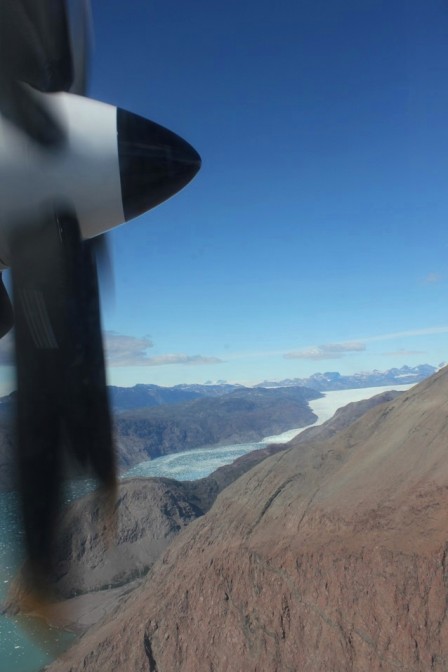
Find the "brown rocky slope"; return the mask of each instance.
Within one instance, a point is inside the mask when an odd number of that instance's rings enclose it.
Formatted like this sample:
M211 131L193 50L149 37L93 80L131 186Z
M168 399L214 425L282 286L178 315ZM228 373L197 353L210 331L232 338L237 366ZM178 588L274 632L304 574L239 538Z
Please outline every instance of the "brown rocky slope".
M221 490L268 456L283 450L284 445L267 447L244 456L229 465L220 468L207 477L194 481L178 481L167 478L138 478L123 480L120 484L116 505L116 528L113 537L104 522L99 501L94 492L73 503L62 518L59 546L56 550L55 569L57 580L54 585L55 592L65 599L87 593L114 589L145 575L172 540L182 529L209 510Z
M54 586L55 592L65 599L87 593L115 589L146 574L156 560L181 530L198 517L204 515L211 507L219 493L245 473L269 456L287 449L287 444L271 444L263 449L259 449L243 455L232 463L221 467L207 477L191 481L177 481L166 477L125 479L120 483L116 506L116 526L112 544L110 532L102 519L100 502L94 493L87 495L71 504L61 520L60 539L54 558L57 581ZM370 408L391 399L401 393L395 392L385 392L366 400L352 403L336 412L335 416L322 425L312 428L297 436L289 445L301 440L303 434L310 431L320 438L330 436L351 424Z
M408 672L444 671L448 669L448 470L447 449L448 427L448 369L444 369L403 396L373 409L341 433L326 441L306 443L270 457L223 491L208 514L192 523L177 537L151 571L141 589L132 595L120 610L87 633L65 656L50 667L51 672L86 672L115 670L157 672L381 672L400 670Z

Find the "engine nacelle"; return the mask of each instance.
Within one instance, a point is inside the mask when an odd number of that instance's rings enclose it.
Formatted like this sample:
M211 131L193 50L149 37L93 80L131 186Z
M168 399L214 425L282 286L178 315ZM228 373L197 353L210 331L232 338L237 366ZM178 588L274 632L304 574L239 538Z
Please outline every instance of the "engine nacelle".
M41 147L8 121L0 117L0 269L9 266L8 231L22 222L32 222L41 210L58 207L73 209L78 218L83 238L90 238L105 232L146 211L173 195L187 184L200 168L201 160L197 152L184 140L170 131L137 115L101 102L68 93L35 94L43 97L65 132L66 138L63 146L50 150Z

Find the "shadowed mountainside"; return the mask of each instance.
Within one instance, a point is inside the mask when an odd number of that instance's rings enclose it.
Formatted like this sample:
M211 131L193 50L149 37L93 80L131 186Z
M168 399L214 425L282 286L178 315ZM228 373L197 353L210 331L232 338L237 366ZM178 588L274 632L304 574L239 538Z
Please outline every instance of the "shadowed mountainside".
M446 608L448 593L448 462L446 458L448 427L448 369L444 369L398 398L369 411L359 420L327 441L311 441L270 457L225 489L207 514L189 525L172 543L153 568L144 583L118 611L87 633L68 653L50 667L51 672L89 672L112 669L176 672L232 670L286 672L370 672L400 670L408 672L446 671L448 664L448 622Z
M293 427L301 427L311 424L316 420L316 415L310 410L307 401L323 396L318 392L301 387L276 389L242 388L222 396L203 398L182 404L135 410L121 413L116 419L116 431L119 460L122 467L128 466L164 455L200 447L257 441L268 435L280 433Z
M178 481L166 478L134 479L125 480L120 483L119 494L116 505L118 525L112 544L109 530L106 526L97 524L101 519L100 503L94 494L87 495L70 506L63 518L61 538L57 558L57 569L58 581L54 587L62 597L69 598L89 592L119 587L147 573L157 559L177 534L192 521L206 513L222 490L253 467L271 455L284 449L284 445L266 447L241 457L233 463L220 468L207 477L193 481Z
M120 411L146 407L151 407L166 404L178 404L198 398L220 396L231 392L236 389L240 388L244 389L244 386L227 384L207 385L178 385L171 387L166 387L149 384L138 384L132 387L108 386L111 405L114 411Z
M306 403L323 395L313 390L295 387L284 389L269 390L227 386L220 386L225 389L231 388L231 392L220 394L211 386L210 396L182 403L166 402L161 405L124 411L115 416L115 435L119 467L124 470L138 463L164 455L200 447L257 441L268 435L277 434L294 427L302 427L313 423L317 418ZM12 419L14 392L0 406L0 492L13 489L13 440ZM183 393L197 395L197 391L179 390ZM175 388L170 388L170 393L175 392ZM136 399L131 395L127 400Z

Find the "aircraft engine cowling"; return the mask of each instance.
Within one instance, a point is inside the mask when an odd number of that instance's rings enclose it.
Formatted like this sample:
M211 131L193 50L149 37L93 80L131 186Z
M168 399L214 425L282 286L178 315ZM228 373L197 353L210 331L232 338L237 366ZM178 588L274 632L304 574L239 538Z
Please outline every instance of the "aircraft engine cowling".
M161 203L184 187L199 170L201 161L197 152L184 140L170 131L137 115L104 103L69 93L34 94L45 97L47 104L65 131L65 141L62 146L50 151L34 142L6 120L0 117L0 269L8 267L10 258L8 240L9 228L20 226L21 221L30 221L40 212L50 207L69 206L76 212L83 239L92 238L113 228Z

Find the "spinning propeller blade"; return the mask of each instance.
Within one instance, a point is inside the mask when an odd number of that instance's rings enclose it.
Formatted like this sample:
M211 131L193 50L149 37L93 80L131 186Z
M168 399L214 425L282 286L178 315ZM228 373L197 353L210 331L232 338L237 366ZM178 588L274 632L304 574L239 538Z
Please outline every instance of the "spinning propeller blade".
M19 491L21 497L28 571L27 576L32 588L39 588L51 578L53 552L63 477L64 453L73 463L73 458L90 474L97 477L102 485L112 493L115 488L115 463L110 415L107 392L101 331L99 294L95 263L91 247L81 240L78 223L73 214L60 212L47 216L18 233L12 240L12 277L15 314L15 333L18 392L17 426Z
M40 145L48 148L60 146L64 139L64 135L61 126L42 100L33 93L32 89L43 92L67 91L73 83L73 66L70 48L66 6L63 0L3 0L0 4L0 113Z
M60 124L41 97L36 96L32 89L45 93L64 91L85 95L87 87L90 46L90 6L88 0L77 0L71 3L71 18L65 0L0 0L0 113L41 146L48 149L60 147L64 140L64 133ZM69 18L72 19L72 31L69 30Z
M96 256L101 257L110 280L112 272L104 236L83 242L76 216L59 204L57 210L15 226L11 240L11 261L15 324L15 336L18 394L17 421L18 486L21 499L29 586L34 591L50 582L52 575L51 557L56 535L66 454L97 478L110 494L114 492L116 483L112 430L107 391L102 338ZM67 6L64 0L0 0L0 113L47 152L60 147L64 140L64 132L43 97L33 91L47 92L68 91L86 94L89 48L89 3L85 0L78 0L73 17L76 34L70 37ZM12 313L6 291L0 284L0 331L4 333L12 326Z
M0 269L9 265L12 271L17 372L17 468L25 541L28 588L39 597L39 588L51 586L53 548L57 539L62 481L73 464L97 478L111 503L116 490L116 474L111 417L106 384L97 268L112 287L111 263L104 232L149 210L164 201L188 184L200 168L201 158L192 146L173 132L135 114L85 97L88 75L89 47L89 0L0 0L0 184L2 188L0 203ZM12 325L12 309L0 278L0 338Z
M73 63L73 81L70 87L70 92L80 95L86 95L88 87L89 71L89 66L92 40L91 17L90 4L89 0L78 0L72 4L71 23L72 27L71 36L71 47Z

